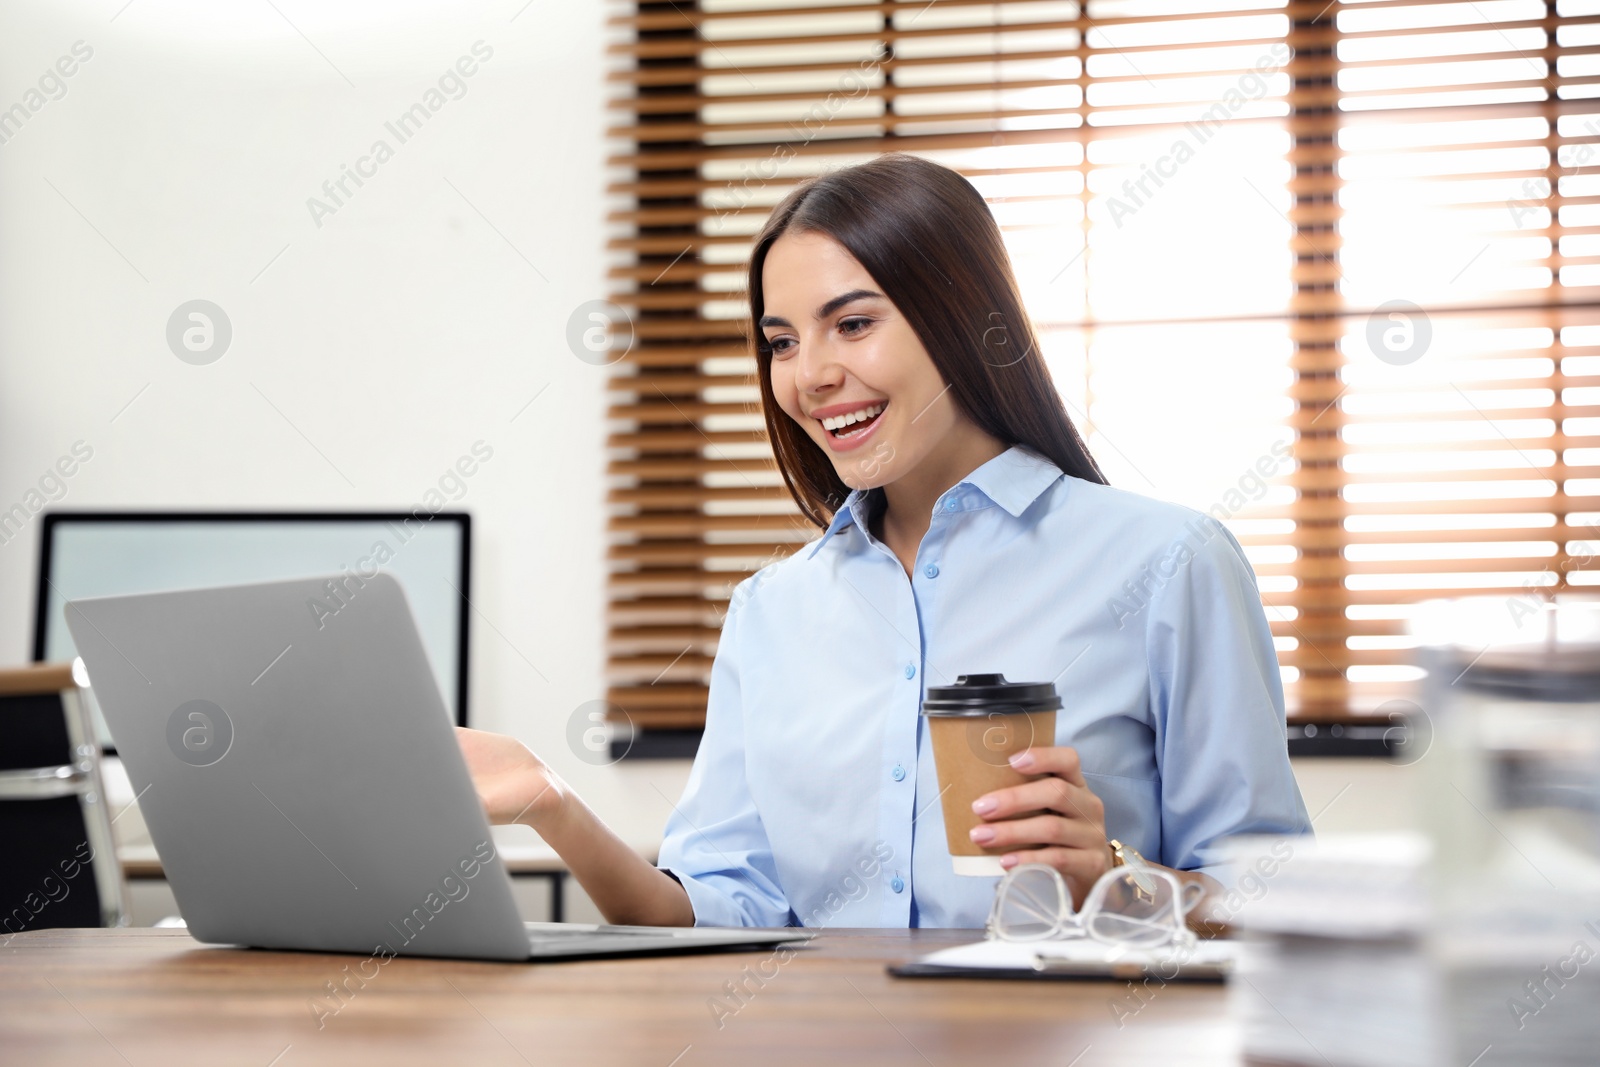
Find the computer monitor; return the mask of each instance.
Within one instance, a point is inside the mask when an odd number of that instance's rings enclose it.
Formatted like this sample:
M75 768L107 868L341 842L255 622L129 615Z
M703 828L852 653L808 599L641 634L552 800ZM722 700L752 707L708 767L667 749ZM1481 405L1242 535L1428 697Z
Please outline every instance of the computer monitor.
M327 575L354 575L345 587L357 590L359 575L381 569L398 579L408 595L425 648L450 714L458 724L466 725L470 578L470 516L463 512L430 513L423 508L415 512L49 512L43 515L33 652L35 661L69 662L78 654L63 617L63 604L71 599ZM109 750L111 741L90 690L89 703L101 744ZM322 608L310 604L307 610L336 612L340 602L330 594Z

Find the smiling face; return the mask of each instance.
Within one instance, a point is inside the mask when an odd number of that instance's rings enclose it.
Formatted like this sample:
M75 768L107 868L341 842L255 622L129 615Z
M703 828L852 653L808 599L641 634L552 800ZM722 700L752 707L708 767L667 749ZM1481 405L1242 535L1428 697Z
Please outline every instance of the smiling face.
M762 269L764 314L758 326L771 349L770 382L779 407L828 455L843 483L864 490L891 483L933 459L953 458L970 435L980 433L955 402L946 383L913 328L860 263L834 238L810 231L788 231L769 248Z

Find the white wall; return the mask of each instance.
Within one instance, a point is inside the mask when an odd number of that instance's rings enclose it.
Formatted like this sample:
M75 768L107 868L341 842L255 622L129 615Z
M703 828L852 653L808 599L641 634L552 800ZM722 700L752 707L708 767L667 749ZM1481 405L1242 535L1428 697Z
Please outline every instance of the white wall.
M682 787L686 763L592 767L567 750L566 721L576 706L603 696L604 371L575 358L564 337L572 309L604 294L603 4L595 3L384 3L219 5L190 0L23 0L0 9L0 109L39 104L0 146L0 511L22 502L50 466L82 440L94 453L67 481L62 507L409 507L478 439L495 449L458 503L477 518L472 684L474 724L522 736L631 840L654 841ZM0 547L0 663L27 659L37 547L37 522ZM233 325L232 345L214 364L191 366L168 349L166 323L179 304L198 297L219 304ZM479 40L494 52L408 142L384 130ZM382 137L395 154L317 226L306 203ZM80 40L93 56L39 96L27 93Z

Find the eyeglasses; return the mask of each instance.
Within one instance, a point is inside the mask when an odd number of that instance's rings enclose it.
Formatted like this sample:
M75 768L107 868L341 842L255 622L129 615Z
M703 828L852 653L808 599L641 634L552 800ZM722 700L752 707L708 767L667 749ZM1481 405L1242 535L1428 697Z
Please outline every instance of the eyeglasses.
M986 925L987 940L1032 941L1089 937L1107 944L1143 948L1192 943L1196 939L1186 924L1186 917L1206 892L1200 884L1180 882L1172 873L1148 867L1118 866L1107 871L1092 887L1081 911L1075 911L1067 884L1056 868L1040 864L1023 864L1010 870L1000 881Z

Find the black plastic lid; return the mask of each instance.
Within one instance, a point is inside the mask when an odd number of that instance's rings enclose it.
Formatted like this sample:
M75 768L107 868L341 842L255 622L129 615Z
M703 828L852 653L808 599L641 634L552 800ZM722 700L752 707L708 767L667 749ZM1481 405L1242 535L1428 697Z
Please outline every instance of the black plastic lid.
M1008 683L1002 674L959 675L955 685L928 687L921 713L931 716L983 716L996 713L1017 714L1060 709L1062 702L1052 683Z

